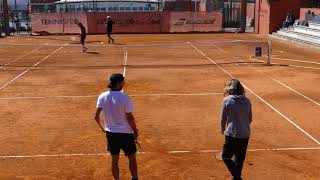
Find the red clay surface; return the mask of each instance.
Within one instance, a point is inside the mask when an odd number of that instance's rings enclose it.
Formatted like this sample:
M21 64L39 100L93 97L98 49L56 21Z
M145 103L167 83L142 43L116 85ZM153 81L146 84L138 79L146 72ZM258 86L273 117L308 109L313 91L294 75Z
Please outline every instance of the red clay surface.
M222 161L215 160L215 155L222 146L224 138L220 133L219 120L224 84L230 77L227 72L239 79L256 94L247 91L247 96L252 100L254 119L248 153L243 173L244 179L260 180L281 179L311 180L320 178L320 137L319 129L320 104L320 66L319 53L315 50L298 47L273 40L272 67L249 59L253 54L256 44L250 43L203 45L196 44L192 46L128 47L125 92L132 96L136 111L135 115L141 134L142 153L138 154L139 178L148 180L177 179L232 179ZM106 89L107 76L115 72L123 72L123 65L125 58L125 48L89 47L89 53L79 53L80 47L64 47L52 55L52 53L61 47L0 45L0 113L1 119L0 130L0 179L112 179L110 168L110 156L106 155L105 138L93 119L97 96ZM252 34L177 34L173 35L115 35L117 45L124 45L205 41L221 41L247 39L265 41L265 38ZM53 36L51 37L13 37L0 39L0 43L35 44L56 44L75 43L69 41L69 36ZM123 155L120 162L121 179L130 179L130 174L127 165L127 161ZM88 45L101 45L106 36L88 36ZM295 126L278 113L288 118ZM282 151L269 151L278 148ZM263 43L264 51L267 46ZM219 66L210 62L215 61ZM271 106L279 112L274 111Z

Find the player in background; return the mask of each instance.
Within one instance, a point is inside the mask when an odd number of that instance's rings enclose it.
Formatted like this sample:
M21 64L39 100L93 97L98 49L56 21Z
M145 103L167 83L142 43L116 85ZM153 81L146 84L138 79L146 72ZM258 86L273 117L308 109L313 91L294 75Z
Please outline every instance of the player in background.
M80 42L82 45L82 52L86 52L87 51L87 47L85 45L86 34L86 30L84 26L83 27L82 23L78 23L79 29L80 27L80 32L79 36L80 38Z
M113 22L110 16L107 16L106 22L107 28L108 42L109 44L111 40L113 44L114 43L114 39L111 37L113 26Z

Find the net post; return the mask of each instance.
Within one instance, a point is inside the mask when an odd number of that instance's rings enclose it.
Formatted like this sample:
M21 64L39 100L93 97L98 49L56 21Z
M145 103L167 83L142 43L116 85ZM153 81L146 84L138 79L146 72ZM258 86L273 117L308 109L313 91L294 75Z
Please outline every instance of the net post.
M267 65L270 65L271 63L271 50L272 52L271 45L271 41L269 38L268 43L268 53L267 57L268 55L267 60Z

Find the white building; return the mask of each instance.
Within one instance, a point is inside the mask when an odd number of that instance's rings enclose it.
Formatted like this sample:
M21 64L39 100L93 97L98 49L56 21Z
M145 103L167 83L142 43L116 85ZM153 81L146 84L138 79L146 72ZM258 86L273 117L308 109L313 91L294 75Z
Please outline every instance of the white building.
M142 12L159 11L158 7L161 2L161 0L59 0L61 1L56 2L56 12L111 12Z

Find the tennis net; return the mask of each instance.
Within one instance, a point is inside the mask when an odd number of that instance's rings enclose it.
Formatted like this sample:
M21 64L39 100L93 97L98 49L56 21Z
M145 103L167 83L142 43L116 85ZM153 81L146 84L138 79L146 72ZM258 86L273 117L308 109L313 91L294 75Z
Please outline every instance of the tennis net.
M93 69L116 68L120 67L124 65L134 68L168 68L195 67L214 66L218 64L223 65L263 65L270 64L271 48L271 43L267 41L251 40L235 40L231 41L198 41L186 42L164 43L130 44L103 44L99 41L87 43L88 51L85 53L80 53L81 45L73 42L56 44L29 44L7 43L0 43L3 57L0 61L0 67L22 68L26 67L30 67L30 63L27 63L25 59L38 59L58 48L63 47L60 51L51 56L49 60L34 67L34 69ZM26 52L35 51L18 60L14 60L12 54L17 50L21 52ZM10 63L11 60L15 62Z

